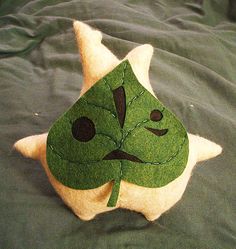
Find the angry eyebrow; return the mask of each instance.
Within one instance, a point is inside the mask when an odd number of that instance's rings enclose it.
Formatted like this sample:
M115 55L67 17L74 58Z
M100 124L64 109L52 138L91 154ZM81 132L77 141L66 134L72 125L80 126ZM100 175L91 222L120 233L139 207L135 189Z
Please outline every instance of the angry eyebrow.
M118 117L118 119L121 127L122 129L124 124L126 112L126 100L125 91L123 86L121 86L113 90L113 96L115 104Z

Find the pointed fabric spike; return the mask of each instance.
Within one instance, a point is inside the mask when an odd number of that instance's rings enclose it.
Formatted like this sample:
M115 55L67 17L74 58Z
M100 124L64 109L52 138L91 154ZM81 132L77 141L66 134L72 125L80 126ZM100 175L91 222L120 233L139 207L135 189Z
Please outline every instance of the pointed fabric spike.
M197 158L197 162L203 161L217 156L222 153L222 147L219 145L211 141L196 135L189 134L190 140L191 142L190 146L194 146L194 148Z
M23 155L23 156L34 159L39 159L40 155L41 151L42 153L43 144L45 148L45 146L47 138L47 133L44 134L31 136L19 140L15 143L13 147Z
M154 93L149 80L149 71L150 63L153 53L153 47L149 44L144 44L133 49L133 50L129 52L125 58L126 59L128 59L137 78L142 85L154 95Z
M101 43L102 37L101 32L93 29L86 24L75 20L73 24L80 53L83 69L84 81L84 85L82 90L81 95L85 92L95 83L105 75L117 66L120 62L114 54L107 48Z

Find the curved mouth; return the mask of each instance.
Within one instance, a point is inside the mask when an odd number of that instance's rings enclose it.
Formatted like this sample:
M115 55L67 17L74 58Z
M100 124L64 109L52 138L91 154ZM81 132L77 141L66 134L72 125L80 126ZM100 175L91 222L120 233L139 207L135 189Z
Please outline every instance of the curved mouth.
M116 150L114 150L106 155L103 159L104 160L111 160L118 159L122 160L123 159L135 162L143 163L144 162L137 157L126 152L122 151L118 149Z
M168 131L168 129L157 129L146 127L145 128L152 133L157 136L161 136L165 135Z

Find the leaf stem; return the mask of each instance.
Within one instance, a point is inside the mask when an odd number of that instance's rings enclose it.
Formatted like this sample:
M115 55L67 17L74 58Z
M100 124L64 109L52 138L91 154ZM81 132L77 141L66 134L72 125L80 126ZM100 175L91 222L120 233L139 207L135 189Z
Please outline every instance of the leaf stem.
M118 199L119 194L120 186L121 179L117 179L113 181L112 193L111 194L109 200L107 204L108 207L115 207Z

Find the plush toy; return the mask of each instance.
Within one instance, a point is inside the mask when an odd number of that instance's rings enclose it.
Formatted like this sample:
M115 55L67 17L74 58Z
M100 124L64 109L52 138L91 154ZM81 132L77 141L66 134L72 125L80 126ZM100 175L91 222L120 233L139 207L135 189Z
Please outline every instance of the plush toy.
M194 167L197 162L217 156L223 150L220 146L199 136L188 134L179 120L156 98L149 82L148 72L153 50L151 45L143 45L134 49L120 62L101 42L103 34L78 21L74 21L74 28L83 66L84 82L79 100L53 124L48 134L44 134L27 137L15 143L15 148L27 157L40 160L52 185L63 200L74 212L77 216L84 220L90 220L97 214L119 208L125 208L142 213L148 220L153 221L170 208L181 199Z

